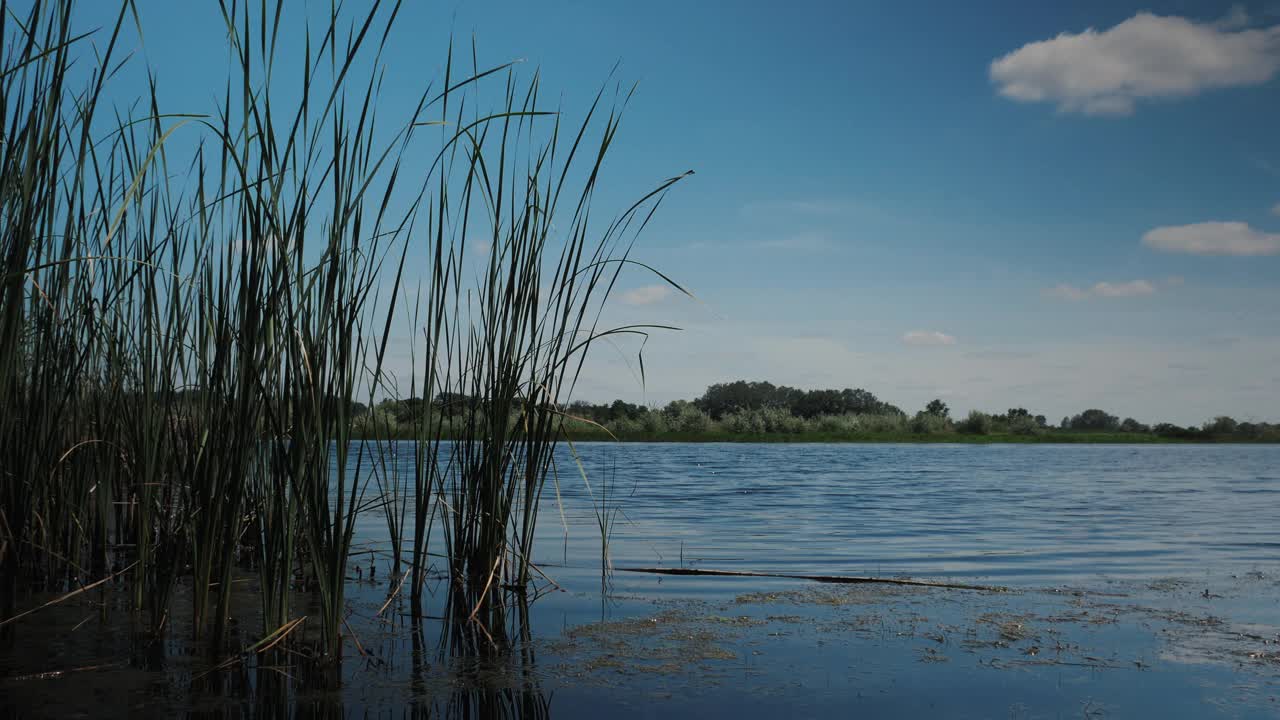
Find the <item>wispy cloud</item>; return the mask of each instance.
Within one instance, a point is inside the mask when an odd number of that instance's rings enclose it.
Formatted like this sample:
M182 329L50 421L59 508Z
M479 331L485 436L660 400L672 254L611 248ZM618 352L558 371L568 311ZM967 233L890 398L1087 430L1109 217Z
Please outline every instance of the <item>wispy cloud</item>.
M1280 201L1270 208L1271 215L1272 214L1280 217Z
M1035 358L1036 354L1032 352L1011 350L984 350L965 353L966 358L981 360L1027 360Z
M760 240L728 242L710 241L697 241L686 246L692 250L739 251L743 249L805 251L809 252L829 250L835 247L830 234L825 232L801 232Z
M827 235L823 233L800 233L780 238L761 241L752 244L757 247L773 249L796 250L804 250L808 251L830 249L831 243Z
M955 345L957 341L954 336L938 331L915 330L907 332L903 335L902 340L905 344L915 346L944 346Z
M670 295L671 289L668 285L650 285L631 289L622 293L620 299L625 304L635 306L651 305L662 301Z
M1124 298L1151 295L1157 291L1155 285L1146 280L1138 279L1125 282L1098 282L1089 287L1080 287L1069 284L1060 284L1042 291L1046 297L1071 301L1081 301L1096 297L1109 298Z
M1142 239L1144 245L1160 251L1202 255L1255 256L1280 254L1280 234L1259 231L1242 222L1211 221L1186 225L1158 227L1145 233Z
M1247 30L1248 18L1238 9L1219 22L1199 22L1178 16L1161 16L1143 12L1103 32L1092 28L1079 33L1062 33L1051 39L1029 43L992 62L988 74L1002 96L1020 102L1052 102L1060 112L1120 116L1132 114L1138 101L1193 96L1207 89L1259 85L1271 80L1280 69L1280 25Z
M1155 287L1148 281L1140 279L1121 283L1101 282L1095 284L1092 289L1093 293L1102 297L1131 297L1155 294Z
M1248 159L1252 165L1258 169L1268 174L1275 176L1280 176L1280 168L1265 158L1258 156L1253 156Z
M276 253L282 250L286 255L294 250L295 243L291 238L282 249L279 235L273 233L266 237L259 237L250 243L240 239L233 239L228 243L234 254L247 254L256 245L267 257L274 257Z
M813 216L834 216L848 213L852 209L849 202L837 200L815 198L813 199L800 199L757 201L750 202L742 206L741 211L744 215L753 216L763 214L775 215L779 214Z
M1090 297L1089 291L1070 284L1060 284L1050 288L1046 289L1041 293L1046 297L1071 301L1079 301L1087 299Z

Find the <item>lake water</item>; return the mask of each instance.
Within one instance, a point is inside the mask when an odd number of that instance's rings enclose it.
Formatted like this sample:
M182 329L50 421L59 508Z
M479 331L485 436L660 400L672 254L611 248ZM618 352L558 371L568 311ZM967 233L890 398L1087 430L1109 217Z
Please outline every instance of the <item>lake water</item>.
M971 579L1019 586L1246 572L1277 561L1280 544L1280 446L1238 446L704 444L589 444L578 446L594 486L610 483L610 502L624 512L611 537L610 551L616 565L679 565L682 548L684 566L819 574L906 575ZM590 497L574 473L561 472L561 494L571 542L580 540L581 556L591 558L582 545L599 538ZM553 499L543 507L541 556L550 557L564 528ZM561 467L571 467L562 453Z
M347 658L343 691L317 696L286 694L264 705L260 680L195 692L184 685L199 665L171 646L167 660L24 684L0 680L0 698L11 693L18 716L94 714L82 699L133 706L135 716L183 711L199 717L275 716L580 718L831 717L1279 717L1280 699L1280 446L649 444L579 444L587 483L564 446L544 494L534 561L557 585L533 603L508 652L476 662L410 641L400 599L388 616L374 617L390 591L385 522L374 512L359 519L354 564L377 562L379 583L349 586L350 621L371 659ZM85 611L65 608L46 611L42 657L0 655L0 676L56 667L92 666L130 646L129 635L113 625L72 630ZM1004 594L877 585L835 586L772 578L676 577L623 572L630 567L712 569L812 575L903 576L1013 588ZM600 514L613 518L607 549L614 572L601 573Z

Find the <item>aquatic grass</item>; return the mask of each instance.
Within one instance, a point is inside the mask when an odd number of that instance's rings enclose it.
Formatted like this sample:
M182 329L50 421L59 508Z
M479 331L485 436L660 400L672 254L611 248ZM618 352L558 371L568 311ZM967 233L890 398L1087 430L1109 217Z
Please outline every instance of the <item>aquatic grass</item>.
M437 233L430 277L434 279L424 308L431 342L424 351L424 395L445 394L462 402L443 473L438 454L441 424L429 414L418 441L427 459L417 466L436 481L445 518L443 538L458 609L470 620L501 607L500 592L524 588L531 580L529 562L542 487L563 431L563 405L571 393L588 347L600 338L621 333L646 334L651 325L603 329L599 324L602 305L629 259L630 244L645 225L665 191L681 178L667 180L600 230L591 229L590 199L621 117L616 108L603 117L598 144L586 153L583 142L601 105L603 90L577 130L567 152L561 149L562 115L554 113L545 139L539 139L538 79L517 90L513 73L508 73L506 103L497 114L470 121L468 127L484 122L474 133L456 134L450 143L465 144L458 206L450 208L443 191L433 220ZM461 273L469 232L478 227L489 249L480 261L478 287L464 286ZM561 198L580 157L587 158L561 243L552 237ZM525 167L509 168L521 141L532 141ZM450 243L444 239L446 221L456 234ZM419 496L430 481L418 480Z
M284 6L231 0L217 3L227 36L231 70L209 114L165 113L154 79L139 102L99 119L97 107L118 64L114 48L134 9L123 0L104 50L78 70L72 1L36 2L23 20L0 7L0 108L5 140L0 153L0 569L3 618L15 618L18 586L67 594L118 577L153 634L168 628L175 589L187 583L192 631L215 656L225 649L238 567L257 573L263 637L291 622L298 591L315 593L320 664L341 657L346 612L345 587L357 517L381 512L392 537L392 573L408 586L414 614L421 614L433 536L443 542L456 649L494 643L511 609L525 607L541 492L570 419L564 410L591 345L614 334L647 335L655 326L605 327L602 308L624 269L654 270L630 258L633 244L678 176L664 181L620 214L601 223L590 210L629 92L601 90L578 125L543 105L538 74L524 81L511 63L482 69L473 48L466 72L450 48L441 87L423 87L413 114L390 124L378 118L382 56L400 4L374 1L349 20L335 5L306 35L298 57L276 57ZM391 334L406 321L412 328L410 392L423 400L399 425L412 433L412 462L402 462L389 417L376 415L375 400L398 385L387 368ZM399 302L414 277L421 287L411 306ZM500 87L496 108L481 99Z
M219 187L218 198L233 195L231 223L240 246L235 256L229 248L222 267L239 266L236 328L240 333L239 413L253 429L261 398L273 397L276 404L263 408L273 460L265 483L275 511L261 515L260 532L273 598L271 623L286 617L289 562L296 536L305 547L310 584L320 595L323 651L332 655L340 651L347 559L364 491L364 463L372 461L362 444L350 463L353 398L361 387L377 384L387 338L377 335L373 297L381 279L387 246L402 241L413 206L401 215L390 211L400 155L417 118L405 124L387 140L379 140L376 118L377 74L358 82L348 73L368 47L375 68L398 9L374 2L345 29L335 8L314 45L309 31L303 53L304 80L296 106L285 109L289 124L276 125L272 91L274 40L280 30L280 12L233 2L221 4L237 63L241 101L237 107L228 89L221 110L222 176L235 178L230 186ZM390 295L394 300L404 262L402 251ZM311 243L318 242L319 256L308 256ZM229 119L239 110L238 127Z
M90 133L124 13L122 9L97 67L77 90L72 88L74 59L85 36L73 34L70 2L34 3L23 19L6 7L0 20L0 113L4 136L0 157L0 359L0 544L0 574L13 579L25 570L30 581L55 591L74 579L105 568L105 518L84 512L89 505L102 510L113 488L98 481L98 468L116 466L118 451L95 435L88 403L93 397L79 379L96 371L93 349L100 325L88 310L115 289L116 276L84 270L84 234L105 235L105 206L118 190L91 159L94 139ZM10 580L0 608L12 610L16 583ZM71 553L69 547L92 548L90 553ZM75 98L74 112L66 98Z

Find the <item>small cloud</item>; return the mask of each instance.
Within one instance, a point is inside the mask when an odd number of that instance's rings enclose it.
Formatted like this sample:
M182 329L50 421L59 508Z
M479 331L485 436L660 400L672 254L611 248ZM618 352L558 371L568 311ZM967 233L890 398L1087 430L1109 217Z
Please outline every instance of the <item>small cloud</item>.
M1251 164L1258 169L1275 176L1280 176L1280 168L1263 157L1254 156L1250 158Z
M1156 293L1156 288L1150 281L1139 279L1125 282L1099 282L1088 288L1083 288L1064 283L1045 290L1042 294L1047 297L1075 302L1089 299L1094 297L1115 298L1133 297L1149 295Z
M965 357L980 360L1023 360L1035 358L1036 354L1031 352L1021 351L995 350L987 350L985 351L977 351L965 353Z
M816 216L832 216L846 213L849 209L846 203L827 199L792 199L790 200L775 200L750 202L742 206L741 212L746 215L770 214L771 215L782 214Z
M1280 203L1277 203L1271 207L1270 211L1272 215L1280 216Z
M782 238L762 241L754 244L762 248L803 251L822 250L830 248L830 242L825 235L818 233L801 233Z
M1203 255L1254 256L1280 254L1280 234L1263 232L1252 228L1245 222L1230 222L1212 221L1179 226L1157 227L1142 236L1142 244L1161 251Z
M651 285L636 288L626 291L621 296L621 301L627 305L640 306L658 303L670 295L670 287L666 285Z
M251 242L246 242L242 239L234 239L228 242L233 254L247 254L255 247L261 248L267 257L274 257L277 252L281 250L280 238L278 234L273 233L266 237L260 237ZM294 248L294 243L291 238L285 245L283 249L286 254L293 252Z
M938 331L932 331L916 330L908 332L903 335L902 340L906 345L921 346L942 346L955 345L957 341L955 337Z
M733 243L712 241L696 241L685 246L691 250L741 251L745 249L760 250L817 251L829 250L834 247L829 234L824 232L802 232L763 240L737 241Z
M1156 293L1155 287L1149 282L1145 280L1136 280L1120 283L1100 282L1094 285L1091 292L1102 297L1131 297L1149 295Z
M1043 295L1047 297L1071 301L1078 301L1087 299L1089 295L1088 291L1069 284L1060 284L1043 291Z
M1079 33L1062 33L1051 39L1029 43L993 61L988 72L1000 95L1018 102L1052 102L1060 112L1116 116L1131 115L1138 101L1192 96L1208 89L1260 85L1272 79L1280 69L1280 26L1247 29L1248 17L1236 8L1219 22L1199 22L1185 18L1142 12L1103 32L1092 28Z
M1185 277L1174 275L1165 278L1163 282L1166 286L1173 287L1181 286L1185 284Z

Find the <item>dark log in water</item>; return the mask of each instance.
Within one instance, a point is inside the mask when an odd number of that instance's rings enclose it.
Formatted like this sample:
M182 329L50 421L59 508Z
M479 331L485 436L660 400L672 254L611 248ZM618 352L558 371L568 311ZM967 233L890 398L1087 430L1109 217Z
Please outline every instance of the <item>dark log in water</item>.
M1007 592L1008 588L1000 586L988 586L937 582L918 580L853 576L807 575L700 569L670 568L616 568L617 571L666 575L695 576L762 577L771 578L798 579L823 583L842 584L885 584L993 592Z

